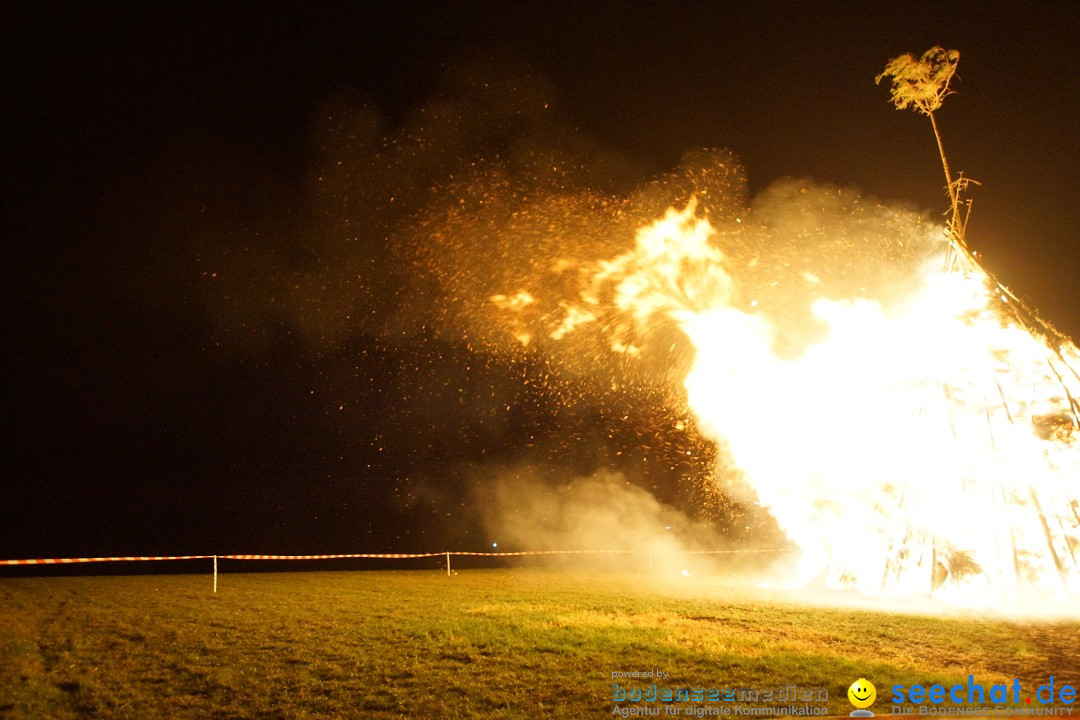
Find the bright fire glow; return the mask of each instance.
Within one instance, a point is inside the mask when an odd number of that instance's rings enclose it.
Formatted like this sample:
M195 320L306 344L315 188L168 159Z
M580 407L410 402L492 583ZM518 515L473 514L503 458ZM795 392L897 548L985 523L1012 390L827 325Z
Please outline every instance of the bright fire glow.
M1037 599L1080 597L1080 434L1077 425L1080 355L1071 341L1049 340L1029 331L1002 309L1010 301L973 261L963 270L944 271L943 254L924 266L915 290L896 302L819 297L810 308L826 332L796 353L778 351L778 328L753 302L735 303L739 292L713 228L692 202L637 232L635 249L596 265L579 300L566 304L549 337L555 341L613 310L628 324L673 321L692 343L696 356L683 384L700 431L717 442L801 554L798 578L870 594L927 595L963 605L1029 605ZM615 351L634 354L638 349L623 338L612 342ZM504 306L532 299L500 296Z

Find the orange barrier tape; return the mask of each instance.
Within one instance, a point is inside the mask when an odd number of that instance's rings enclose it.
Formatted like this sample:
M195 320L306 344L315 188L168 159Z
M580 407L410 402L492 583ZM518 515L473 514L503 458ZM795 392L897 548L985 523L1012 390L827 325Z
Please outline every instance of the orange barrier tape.
M639 554L648 551L628 550L545 550L543 551L492 552L452 551L448 552L452 556L515 556L538 555L577 554Z
M25 565L40 565L109 562L124 561L165 561L199 559L207 559L213 557L212 555L188 555L184 556L145 556L111 557L46 559L28 559L0 560L0 566Z
M587 554L650 554L654 555L717 554L781 553L789 551L783 549L744 549L740 550L555 550L535 551L501 552L450 551L448 555L455 556L515 556L538 555ZM436 555L445 555L448 553L436 553Z
M354 558L414 558L437 557L445 556L446 552L437 552L433 553L362 553L318 555L218 555L218 559L249 560L308 560Z

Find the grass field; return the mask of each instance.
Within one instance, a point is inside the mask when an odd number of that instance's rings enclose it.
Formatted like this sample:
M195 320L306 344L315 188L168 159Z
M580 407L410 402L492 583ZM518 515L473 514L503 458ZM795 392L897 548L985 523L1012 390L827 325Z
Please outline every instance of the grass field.
M826 687L830 713L847 715L846 687L863 675L878 684L877 714L888 715L888 688L895 684L956 684L972 674L983 684L1021 679L1025 692L1055 676L1057 684L1080 681L1080 623L1040 623L885 614L867 610L808 608L760 591L694 577L659 581L629 574L525 569L517 570L467 570L451 578L432 571L224 574L216 596L206 575L0 579L0 718L577 718L612 716L612 672L658 669L670 675L660 683L672 687ZM620 684L643 687L650 681L630 680Z

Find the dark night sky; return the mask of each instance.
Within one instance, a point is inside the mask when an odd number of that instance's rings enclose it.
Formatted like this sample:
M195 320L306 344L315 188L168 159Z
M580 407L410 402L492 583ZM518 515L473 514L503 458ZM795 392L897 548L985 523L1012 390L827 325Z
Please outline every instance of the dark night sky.
M223 342L220 310L206 299L204 271L220 256L276 237L275 251L303 255L312 218L310 194L320 110L335 98L350 97L376 108L388 133L439 90L448 69L485 63L551 84L567 124L615 162L624 183L642 182L675 166L686 150L728 147L746 167L752 191L784 176L813 177L935 212L944 207L940 168L926 119L893 109L873 78L891 56L939 44L961 50L960 81L940 115L953 166L980 180L969 239L991 269L1065 333L1080 338L1080 132L1078 3L891 3L871 12L859 4L734 2L693 3L478 3L236 4L5 3L2 12L4 155L6 434L0 506L0 557L42 557L71 553L387 551L475 545L484 540L459 502L463 468L483 462L545 462L586 474L607 463L620 443L633 444L665 411L627 398L553 418L545 400L515 380L531 368L501 365L453 343L425 338L391 346L360 334L315 350L283 324L261 328L259 341ZM557 438L610 432L617 438L576 457ZM685 487L638 467L641 482L677 504ZM519 408L493 426L483 399L499 393ZM409 372L450 379L423 393L410 391Z

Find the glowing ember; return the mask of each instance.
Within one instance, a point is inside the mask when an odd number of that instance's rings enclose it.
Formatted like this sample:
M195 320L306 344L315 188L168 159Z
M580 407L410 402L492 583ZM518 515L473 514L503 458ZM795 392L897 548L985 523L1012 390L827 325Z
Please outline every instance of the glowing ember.
M797 268L810 292L809 311L821 328L807 340L793 341L779 318L802 310L750 299L734 278L722 245L742 229L716 230L691 201L637 232L635 249L591 267L580 295L547 330L554 341L586 325L600 325L614 351L635 354L648 326L672 321L692 343L696 355L684 382L687 400L702 432L717 442L800 553L799 579L876 594L927 594L965 605L1030 603L1033 597L1069 598L1080 594L1080 453L1076 398L1080 398L1080 354L1069 340L1032 333L1008 306L1013 300L968 257L944 271L948 242L944 239L903 293L868 293L873 299L824 296L812 267ZM529 294L492 298L509 313L533 301Z

